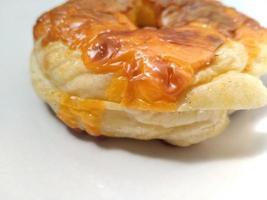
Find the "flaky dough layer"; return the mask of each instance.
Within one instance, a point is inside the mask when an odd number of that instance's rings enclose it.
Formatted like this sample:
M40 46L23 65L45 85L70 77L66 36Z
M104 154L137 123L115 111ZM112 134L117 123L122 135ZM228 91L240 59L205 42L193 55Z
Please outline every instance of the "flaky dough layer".
M241 73L247 61L246 49L238 43L228 44L220 48L217 53L218 55L217 61L211 67L206 70L200 71L196 80L196 86L189 91L183 101L175 112L162 112L144 111L127 108L119 104L104 100L104 94L105 88L111 80L111 74L103 75L96 75L89 72L80 60L79 52L70 50L60 42L56 42L51 44L44 48L37 43L33 52L31 60L31 73L34 87L39 95L49 104L56 113L58 113L61 105L60 94L71 94L86 99L103 99L104 107L104 112L100 127L101 135L116 137L127 137L145 140L154 139L162 139L172 144L180 146L186 146L200 142L217 135L225 128L229 121L228 110L250 109L260 107L266 104L267 100L267 90L258 78L246 73ZM74 127L82 130L86 130L82 121L81 122L78 116L75 120L79 121L79 127ZM55 66L48 71L43 63L49 63L49 66Z

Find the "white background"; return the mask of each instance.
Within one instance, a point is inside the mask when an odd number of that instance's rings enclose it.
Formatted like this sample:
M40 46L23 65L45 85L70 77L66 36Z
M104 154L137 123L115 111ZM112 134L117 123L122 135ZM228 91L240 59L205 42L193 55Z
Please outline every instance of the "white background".
M34 93L31 87L28 66L29 57L32 46L32 27L38 15L61 1L41 0L0 0L0 145L0 200L104 200L108 199L117 200L159 200L163 199L172 200L176 199L189 200L222 200L229 199L256 200L267 199L267 108L251 111L244 111L234 114L231 124L224 134L207 142L188 148L176 148L157 142L145 142L129 140L107 139L98 140L91 137L77 136L60 123ZM254 17L267 27L267 0L227 0L228 5L234 5L244 12Z

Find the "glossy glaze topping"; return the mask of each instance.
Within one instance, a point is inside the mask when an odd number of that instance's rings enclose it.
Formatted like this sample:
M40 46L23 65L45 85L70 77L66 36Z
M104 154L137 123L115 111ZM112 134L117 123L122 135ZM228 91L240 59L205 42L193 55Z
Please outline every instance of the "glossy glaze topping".
M60 101L60 106L57 115L61 120L71 128L76 129L81 129L81 126L83 126L83 129L92 135L97 136L101 135L101 126L102 118L104 110L104 106L103 102L98 100L84 99L77 97L67 95L63 95Z
M210 32L192 27L185 27L178 30L166 29L159 30L155 29L139 29L134 31L124 32L112 32L100 34L92 41L87 49L86 54L83 54L83 59L86 65L91 70L96 73L108 73L112 72L117 75L114 79L127 80L119 84L125 84L123 93L116 93L122 98L116 97L118 101L128 105L140 105L140 100L152 105L157 102L176 102L179 98L182 92L190 85L195 71L209 63L213 56L214 51L223 43L223 38L218 36L213 36Z
M88 69L94 73L113 73L114 77L107 91L107 100L113 101L137 108L153 108L174 109L177 102L181 96L190 86L197 71L211 63L215 52L225 41L227 37L236 37L236 31L245 24L248 18L232 9L224 7L217 2L206 0L173 1L135 0L97 0L72 0L47 13L40 17L34 29L35 40L42 38L43 45L60 40L73 49L79 49L82 53L82 59Z
M166 26L174 27L178 27L182 26L186 24L195 23L204 24L212 27L226 36L233 37L237 29L244 23L247 18L243 15L237 12L235 9L227 7L222 6L219 2L215 1L204 1L206 0L199 1L195 1L189 0L179 5L174 5L167 8L163 13L162 24Z

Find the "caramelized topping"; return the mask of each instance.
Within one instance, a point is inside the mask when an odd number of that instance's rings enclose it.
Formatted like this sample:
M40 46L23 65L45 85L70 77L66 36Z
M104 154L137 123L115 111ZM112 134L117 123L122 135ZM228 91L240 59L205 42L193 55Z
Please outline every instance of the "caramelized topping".
M81 124L82 124L87 132L91 134L96 136L100 135L101 124L102 120L102 116L104 109L104 105L102 101L94 100L89 100L91 99L85 100L77 97L73 97L66 95L61 100L59 110L57 114L60 119L71 128L76 129L77 129L81 128Z
M100 33L114 30L115 31L125 31L132 30L136 29L135 25L124 15L119 12L111 13L107 12L103 12L97 11L102 6L106 7L100 3L106 2L108 1L82 0L76 0L74 1L70 1L62 5L43 15L39 18L35 27L34 28L34 38L37 39L41 37L44 37L42 41L44 45L50 42L60 40L64 42L72 48L82 48L83 44L86 44Z
M234 32L240 27L246 18L246 17L234 10L234 9L222 6L219 2L215 1L204 0L200 1L194 0L190 0L185 2L181 5L176 4L176 5L168 7L162 14L161 22L164 26L173 27L179 27L192 22L202 24L213 27L224 35L232 37Z
M95 73L115 73L121 81L124 76L127 80L127 88L123 94L117 94L125 104L130 105L139 100L152 104L155 102L176 102L179 98L181 94L191 83L194 72L200 68L212 59L213 53L223 42L223 37L211 33L206 30L200 31L196 34L196 28L192 27L188 27L177 30L161 29L163 30L150 29L141 29L133 31L123 32L110 32L101 34L92 41L83 56L84 63ZM113 95L112 99L119 99Z
M36 40L42 38L43 45L55 41L60 40L73 49L81 49L83 61L90 71L94 73L114 73L114 78L107 91L107 100L113 101L137 108L169 108L174 109L177 102L181 96L192 83L195 72L211 63L215 51L223 44L227 37L240 37L240 41L247 36L238 30L242 27L247 27L248 18L231 8L223 7L220 3L210 0L176 0L175 4L170 0L125 0L121 1L115 0L108 1L100 0L72 0L40 17L34 29L34 36ZM256 30L260 25L251 22L250 25ZM74 110L63 106L63 110L68 110L76 115ZM137 26L152 26L155 28L137 28ZM68 121L66 115L60 114L63 120Z

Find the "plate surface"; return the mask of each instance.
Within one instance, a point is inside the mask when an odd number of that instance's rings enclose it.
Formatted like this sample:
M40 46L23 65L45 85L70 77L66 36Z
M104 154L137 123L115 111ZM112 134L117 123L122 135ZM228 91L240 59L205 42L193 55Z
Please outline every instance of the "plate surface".
M59 0L50 1L44 0L1 0L0 13L0 64L1 68L0 79L0 177L0 199L7 200L86 200L90 199L95 200L139 200L144 199L148 200L177 199L189 200L262 199L267 199L266 187L267 173L267 107L259 110L238 112L233 115L231 123L227 130L220 136L204 143L187 148L175 148L156 141L146 142L122 139L97 139L87 136L78 136L70 131L56 119L32 90L28 70L29 55L32 47L32 26L40 13L58 4ZM225 2L252 16L267 26L266 8L267 4L265 0L246 1L240 0L227 0Z

